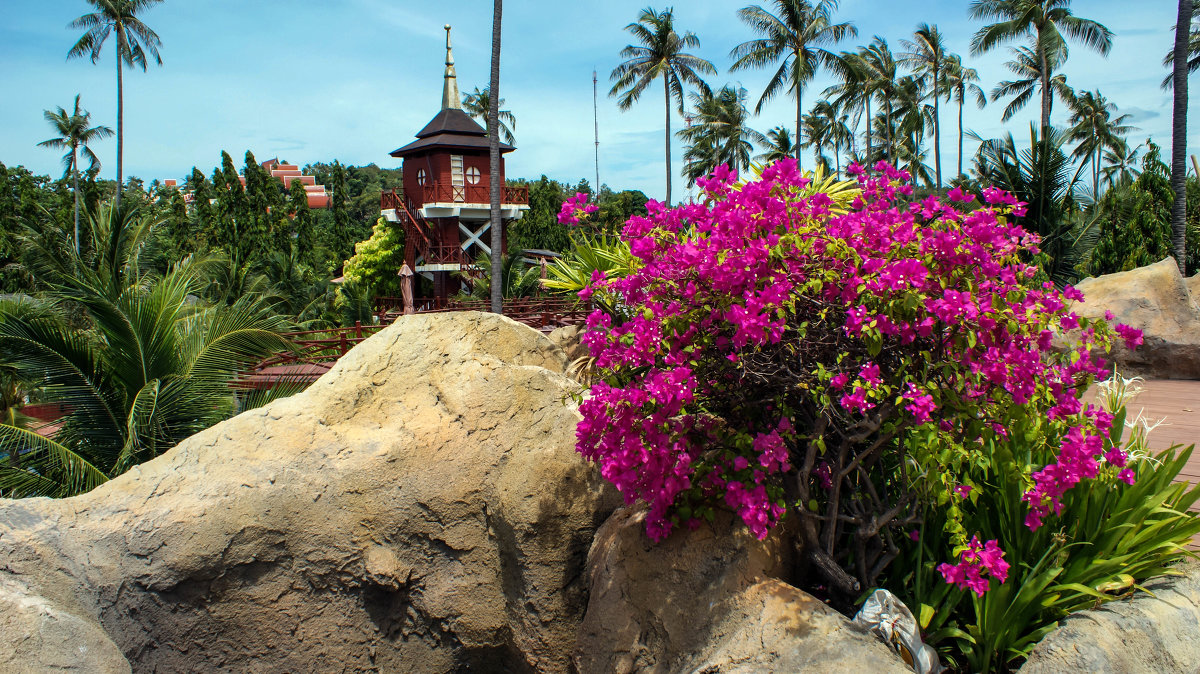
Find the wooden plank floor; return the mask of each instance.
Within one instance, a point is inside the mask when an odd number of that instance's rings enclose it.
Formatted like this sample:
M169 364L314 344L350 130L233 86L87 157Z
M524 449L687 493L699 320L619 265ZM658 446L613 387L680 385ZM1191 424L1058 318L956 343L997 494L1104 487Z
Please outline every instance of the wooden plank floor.
M1163 450L1175 445L1200 445L1200 381L1170 380L1146 380L1137 384L1143 389L1128 405L1128 415L1133 417L1140 413L1152 423L1163 420L1149 435L1150 449ZM1191 456L1187 465L1180 475L1181 481L1187 481L1194 485L1200 482L1200 446ZM1193 539L1193 549L1200 550L1200 534ZM1191 510L1200 511L1200 504L1195 504Z

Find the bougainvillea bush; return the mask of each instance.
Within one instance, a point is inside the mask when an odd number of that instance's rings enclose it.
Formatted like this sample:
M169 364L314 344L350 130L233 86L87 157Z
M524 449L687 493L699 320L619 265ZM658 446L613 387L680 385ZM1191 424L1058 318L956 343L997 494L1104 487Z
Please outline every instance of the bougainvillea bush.
M917 519L923 502L947 503L954 549L944 550L950 581L978 590L1005 577L1004 551L961 528L955 500L978 486L964 479L966 465L991 462L995 443L1022 419L1056 452L1056 461L1030 474L1024 500L1033 529L1055 514L1066 491L1104 470L1126 470L1123 452L1098 450L1112 416L1079 402L1079 394L1105 366L1094 354L1113 337L1104 322L1090 323L1065 309L1078 292L1022 284L1035 272L1022 257L1036 252L1036 239L1008 221L1022 209L1010 195L988 189L980 206L956 189L945 203L933 197L910 205L908 175L884 164L874 176L855 168L861 190L841 215L826 192L810 192L793 160L764 169L760 179L740 185L726 169L700 181L703 200L671 209L652 203L647 216L630 218L622 234L640 266L621 279L597 275L587 291L619 295L627 320L614 325L608 312L593 313L585 340L606 380L594 385L582 406L577 445L630 500L649 502L648 534L658 540L679 526L695 527L721 503L733 509L759 538L789 513L795 515L809 559L835 588L851 594L876 581ZM1078 344L1064 352L1051 349L1056 330L1078 330ZM1115 330L1132 343L1140 339L1136 331L1119 325ZM564 205L566 220L579 204Z
M1140 476L1122 444L1108 439L1115 415L1080 398L1106 366L1101 356L1116 338L1134 347L1142 338L1136 329L1080 318L1067 307L1080 293L1032 283L1038 239L1014 224L1024 206L998 189L913 200L907 174L881 163L872 174L852 166L858 188L811 186L792 160L783 160L744 184L723 167L700 182L701 200L672 209L650 202L648 216L630 218L622 234L634 261L620 278L597 270L580 297L602 294L613 311L594 311L584 338L601 376L581 402L578 447L630 501L648 502L647 533L656 540L712 517L715 508L731 508L760 539L785 518L792 519L808 575L844 607L886 578L888 567L900 557L910 573L938 575L937 599L920 596L923 627L935 605L954 611L946 597L983 597L1035 562L1013 557L984 509L1000 506L1024 531L1049 536L1067 507L1091 484L1131 486ZM563 204L564 223L587 217L583 197ZM944 615L938 623L967 643L975 638Z

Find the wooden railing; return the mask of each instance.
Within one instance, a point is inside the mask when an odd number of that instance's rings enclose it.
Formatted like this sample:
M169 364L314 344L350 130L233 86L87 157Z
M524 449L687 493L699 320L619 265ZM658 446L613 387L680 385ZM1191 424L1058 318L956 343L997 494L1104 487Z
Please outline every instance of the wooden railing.
M384 191L381 196L381 209L385 210L402 208L407 200L409 205L418 208L428 203L490 203L490 192L488 184L468 185L456 185L436 182L432 182L418 188L417 193L407 199L394 190ZM511 205L527 205L529 200L528 186L504 186L501 190L501 203Z
M375 300L378 324L364 326L358 322L352 327L281 333L295 345L292 350L275 353L239 375L229 386L234 389L262 389L280 382L313 382L352 348L388 325L403 318L404 299L395 297L380 297ZM591 307L566 298L552 297L508 299L504 303L504 315L544 332L563 326L585 323ZM486 300L440 300L436 298L418 298L413 302L418 314L464 311L487 311L491 308Z

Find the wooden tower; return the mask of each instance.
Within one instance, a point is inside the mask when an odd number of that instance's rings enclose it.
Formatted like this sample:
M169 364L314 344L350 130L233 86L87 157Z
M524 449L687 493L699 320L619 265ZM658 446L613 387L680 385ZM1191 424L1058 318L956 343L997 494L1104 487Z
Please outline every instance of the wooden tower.
M490 254L490 168L487 131L462 110L450 41L450 26L446 25L446 65L441 109L426 126L416 134L417 140L391 152L390 156L402 159L403 189L399 194L394 190L384 193L381 201L382 215L387 220L401 223L405 232L405 262L418 273L433 280L436 300L443 306L449 294L458 291L458 280L450 274L468 268L480 253ZM521 218L528 207L528 189L504 187L504 161L502 156L498 179L501 185L501 223ZM501 155L515 150L513 146L501 143Z

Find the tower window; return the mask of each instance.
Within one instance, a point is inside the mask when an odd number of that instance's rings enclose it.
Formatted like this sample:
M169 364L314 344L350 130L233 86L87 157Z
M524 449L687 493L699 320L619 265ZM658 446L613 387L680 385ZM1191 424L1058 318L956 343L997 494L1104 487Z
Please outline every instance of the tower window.
M474 185L479 183L481 174L479 168L472 166L466 169L466 179L469 184Z

